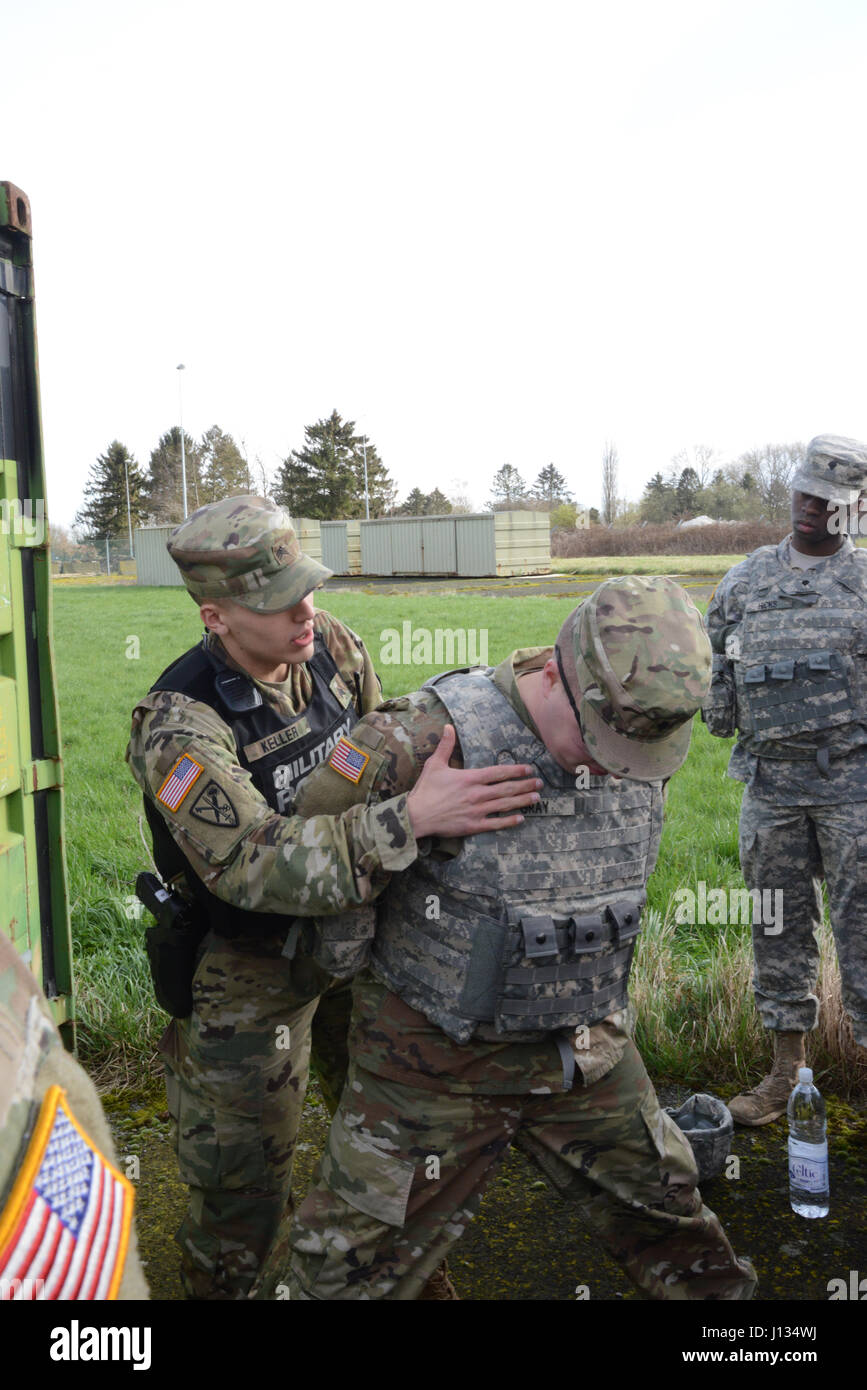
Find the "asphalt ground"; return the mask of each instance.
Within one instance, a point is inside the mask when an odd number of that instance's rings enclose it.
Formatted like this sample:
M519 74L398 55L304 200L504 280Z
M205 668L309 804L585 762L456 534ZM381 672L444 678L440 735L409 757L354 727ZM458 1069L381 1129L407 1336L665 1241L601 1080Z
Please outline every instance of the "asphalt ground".
M324 589L377 594L443 594L458 593L494 596L516 597L521 595L550 597L575 598L576 603L589 594L609 576L598 575L588 576L569 574L545 574L545 575L498 578L473 577L449 578L375 577L371 576L353 577L340 576L326 582ZM673 569L669 577L675 578L688 591L696 602L709 600L719 580L716 576L681 574Z

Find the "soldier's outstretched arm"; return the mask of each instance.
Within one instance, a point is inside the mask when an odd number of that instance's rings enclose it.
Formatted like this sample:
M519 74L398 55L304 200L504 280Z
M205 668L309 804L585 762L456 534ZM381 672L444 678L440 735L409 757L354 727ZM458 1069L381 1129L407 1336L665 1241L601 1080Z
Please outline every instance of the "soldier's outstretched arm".
M376 711L366 715L354 728L349 738L371 754L358 780L347 777L334 755L304 781L296 799L295 810L306 817L363 804L387 804L387 800L405 792L416 838L436 837L449 840L494 829L502 832L520 823L519 808L537 800L541 784L534 769L508 763L467 770L461 768L462 756L445 707L433 692L423 690L385 703ZM535 774L525 781L523 772Z
M418 856L417 839L434 834L471 832L457 827L481 822L487 808L511 811L535 798L536 778L515 784L514 773L531 769L493 769L494 782L436 763L410 809L406 792L373 803L329 806L329 813L306 818L276 814L255 788L249 773L238 764L230 730L212 709L173 692L154 692L136 707L127 758L134 777L155 806L196 873L215 896L247 910L312 915L340 912L370 901L387 884L389 873L404 868ZM359 744L365 764L379 770L384 758ZM502 824L517 823L512 814Z

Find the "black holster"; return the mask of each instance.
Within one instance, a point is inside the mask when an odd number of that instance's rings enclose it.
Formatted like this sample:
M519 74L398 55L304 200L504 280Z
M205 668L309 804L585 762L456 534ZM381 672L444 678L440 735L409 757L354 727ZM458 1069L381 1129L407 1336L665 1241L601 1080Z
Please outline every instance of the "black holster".
M157 920L156 925L145 929L145 944L156 998L161 1007L174 1018L185 1018L193 1011L192 984L198 949L209 928L208 920L199 910L176 894L167 890L155 875L141 872L136 881L136 896Z

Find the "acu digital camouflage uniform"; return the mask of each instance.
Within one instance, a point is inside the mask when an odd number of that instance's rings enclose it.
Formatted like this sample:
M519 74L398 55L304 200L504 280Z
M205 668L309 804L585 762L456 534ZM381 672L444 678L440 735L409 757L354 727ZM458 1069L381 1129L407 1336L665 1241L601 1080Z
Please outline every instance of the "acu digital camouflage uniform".
M52 1103L52 1088L61 1088L66 1110L89 1142L124 1178L96 1089L82 1067L66 1052L38 985L9 941L0 935L0 1299L16 1297L16 1287L10 1283L15 1266L9 1252L14 1244L18 1254L26 1242L16 1240L16 1233L25 1216L21 1206L28 1194L18 1186L32 1162L33 1146L38 1143L37 1125ZM148 1289L140 1264L134 1223L131 1218L119 1257L120 1280L114 1296L123 1300L148 1299ZM52 1277L61 1278L56 1258L49 1258L44 1265L45 1296L49 1296ZM37 1297L34 1286L23 1283L17 1296ZM71 1289L61 1285L64 1299L82 1296ZM126 1184L130 1205L135 1201L131 1188Z
M380 903L373 955L363 922L353 940L319 920L316 950L335 972L349 973L368 957L371 966L355 978L349 1075L315 1185L290 1224L288 1215L267 1261L260 1296L322 1299L413 1299L477 1210L484 1189L513 1139L530 1154L557 1188L578 1200L590 1224L644 1292L655 1298L742 1298L751 1296L756 1276L747 1262L737 1260L716 1216L702 1204L690 1144L661 1109L629 1032L628 1007L620 1007L586 1027L508 1032L501 1022L464 1028L428 992L424 1013L385 984L380 933L401 931L389 909L389 896L417 920L427 887L437 885L466 842L425 842L418 866L393 881ZM581 705L605 706L605 721L581 720L586 741L609 764L629 763L643 777L668 775L685 758L690 726L677 728L695 711L707 687L709 655L696 610L672 581L612 581L596 592L582 628L571 615L557 643L561 669L583 671L583 685L568 680ZM541 887L537 910L544 913L560 879L574 900L605 898L606 881L628 871L643 881L653 868L660 838L661 782L578 775L572 796L545 785L538 814L562 815L573 847L548 874L532 814L520 828L497 837L496 848L511 869L521 867L523 835L536 847L522 859L525 880L553 879L553 888ZM380 737L360 784L353 785L328 765L309 778L298 800L302 813L411 789L450 716L433 686L382 706L361 725ZM439 989L453 967L462 914L470 924L470 943L486 917L512 921L511 905L482 881L474 894L456 885L449 899L432 897L426 957L414 947L421 936L407 937L406 978ZM536 749L537 772L549 781L548 753L520 693L521 678L543 668L553 649L521 649L487 675L509 720L515 716ZM473 728L473 746L462 744L468 762L514 755L468 720L457 731ZM637 677L668 691L665 710L629 697L626 686ZM653 743L623 737L637 727L651 737L679 705L682 715ZM662 607L678 615L665 640L658 635ZM603 687L598 674L611 660L619 675ZM582 973L564 947L565 976ZM589 831L581 819L600 808ZM515 898L521 900L517 874L511 875ZM648 677L647 656L652 652L655 677Z
M403 795L377 807L355 807L338 817L324 815L305 820L273 809L252 783L250 771L240 765L233 729L212 706L171 690L155 690L136 705L127 757L133 775L168 827L189 866L215 898L236 908L274 916L274 931L207 933L200 948L190 1018L172 1021L161 1043L182 1179L190 1186L190 1210L178 1234L184 1284L192 1297L243 1298L259 1268L290 1190L294 1149L307 1082L311 1045L326 1097L333 1108L345 1079L348 988L331 988L327 974L300 951L289 957L287 913L338 911L368 902L389 875L415 858L416 844ZM187 587L198 603L230 596L256 611L281 611L331 573L301 553L283 512L255 498L238 498L195 512L175 534L175 550ZM313 622L338 670L332 686L361 713L375 708L382 692L362 640L336 619L320 610ZM290 665L285 683L253 682L263 701L290 725L300 725L314 689L307 663ZM185 755L202 769L174 812L156 799L172 770ZM211 633L205 644L229 669L239 669Z
M769 930L760 922L753 923L755 1001L764 1026L779 1034L803 1034L817 1026L818 928L822 919L821 877L825 878L842 982L842 996L858 1043L867 1047L867 579L867 555L845 535L837 552L819 558L792 549L792 534L776 546L761 547L728 572L718 586L705 616L714 655L713 684L702 714L711 732L724 738L739 730L727 775L745 783L739 832L741 866L748 889L782 891L782 921ZM854 504L867 475L867 449L855 441L820 435L810 446L805 467L793 481L794 489L845 506ZM780 1114L786 1086L781 1082L774 1108ZM745 1123L764 1122L743 1114Z

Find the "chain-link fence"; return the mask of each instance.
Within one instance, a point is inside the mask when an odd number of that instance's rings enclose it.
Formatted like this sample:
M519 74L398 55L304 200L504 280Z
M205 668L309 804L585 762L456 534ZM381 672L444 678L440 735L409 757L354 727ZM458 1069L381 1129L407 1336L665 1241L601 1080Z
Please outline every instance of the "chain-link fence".
M135 558L131 551L128 536L118 537L91 537L78 543L62 543L51 547L51 569L54 576L110 577L136 579Z

